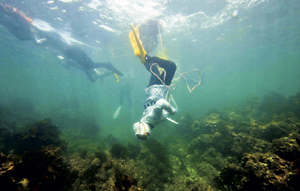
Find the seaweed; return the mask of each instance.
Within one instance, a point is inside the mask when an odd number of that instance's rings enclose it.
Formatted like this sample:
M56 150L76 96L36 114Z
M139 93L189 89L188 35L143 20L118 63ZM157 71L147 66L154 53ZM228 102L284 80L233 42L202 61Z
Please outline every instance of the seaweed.
M128 143L127 146L128 153L128 157L132 159L136 159L137 158L139 154L141 149L139 145L137 144L132 143Z
M153 137L145 142L145 146L148 148L151 153L153 153L156 158L161 162L168 167L172 166L170 164L170 163L167 149L160 143L155 139Z
M252 154L248 154L244 156L242 161L240 165L231 164L224 167L219 176L215 180L217 184L219 189L226 190L227 188L231 190L295 190L288 185L290 180L291 170L291 163L282 159L276 155L271 153L256 153Z
M113 158L120 159L125 159L127 156L128 150L127 152L127 147L122 145L118 143L115 143L111 148L109 151L111 154Z
M103 163L107 161L108 160L108 156L107 155L104 151L98 150L96 150L95 153L95 157L101 159L99 160Z
M2 131L0 140L0 144L5 149L1 149L1 159L2 165L0 168L0 182L3 188L8 188L5 190L15 190L20 188L18 187L25 187L21 189L38 190L53 190L68 189L75 178L76 174L70 172L69 167L63 160L63 154L66 149L66 143L59 138L60 133L57 127L52 125L50 119L46 119L35 123L29 127L26 132L12 134L6 131Z

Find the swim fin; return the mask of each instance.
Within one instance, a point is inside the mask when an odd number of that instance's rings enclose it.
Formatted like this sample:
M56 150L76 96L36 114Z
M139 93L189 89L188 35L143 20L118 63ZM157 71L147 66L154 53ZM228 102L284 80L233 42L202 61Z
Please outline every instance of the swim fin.
M138 36L139 34L139 32L138 27L134 28L131 24L132 31L129 34L129 36L132 46L133 47L135 56L139 57L141 58L141 62L144 63L146 62L145 57L147 53L144 49L144 47L143 47L141 42Z
M122 107L120 105L115 112L113 116L113 119L116 119L117 118Z
M97 75L98 73L97 79L104 79L104 78L113 74L115 74L111 72L99 73L98 71Z
M123 76L123 74L112 65L111 62L107 62L109 63L95 63L96 68L100 67L98 66L103 67L120 76Z
M119 78L117 74L115 72L114 75L116 79L116 83L120 82L119 81Z

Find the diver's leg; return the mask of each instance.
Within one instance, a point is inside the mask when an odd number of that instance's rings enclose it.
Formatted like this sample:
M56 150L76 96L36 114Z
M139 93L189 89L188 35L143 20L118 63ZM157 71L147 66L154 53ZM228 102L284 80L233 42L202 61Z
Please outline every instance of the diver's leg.
M126 94L128 102L129 107L132 108L133 104L132 106L132 102L131 95L127 94Z
M96 68L100 68L105 67L106 69L107 63L103 63L105 62L101 63L100 62L98 63L94 63L94 67Z
M74 60L75 61L86 71L95 69L94 64L94 62L88 56L80 47L72 45L71 45L67 47L64 52L64 55L70 59Z
M85 71L85 73L89 80L93 83L97 80L96 76L95 76L94 72L89 70L90 71Z
M93 70L90 70L85 72L89 80L93 83L98 79L104 79L104 78L113 74L112 72L108 72L100 74L101 73L97 73Z
M109 76L114 74L112 73L114 72L105 72L107 73L103 73L98 76L97 79L104 79L104 78Z
M115 73L120 76L123 76L123 74L114 67L110 62L106 63L102 62L104 63L94 63L94 67L96 68L100 68L103 67L109 70L114 73Z
M124 105L123 104L124 98L126 95L125 96L125 91L124 87L121 87L120 94L120 106Z
M170 85L174 76L176 69L176 65L174 62L167 60L161 59L157 57L151 57L147 55L146 56L146 63L144 64L146 68L150 73L151 71L151 76L150 81L148 87L155 84L162 84L161 79L166 85ZM161 75L158 69L154 63L158 64L157 65L165 70L165 74L164 75L164 71ZM157 76L159 76L160 79L159 80Z

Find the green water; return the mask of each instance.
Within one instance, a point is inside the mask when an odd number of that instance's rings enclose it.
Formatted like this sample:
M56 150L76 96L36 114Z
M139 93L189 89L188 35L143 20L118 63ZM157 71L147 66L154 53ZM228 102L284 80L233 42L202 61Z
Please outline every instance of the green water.
M299 44L300 38L298 1L257 1L257 4L251 4L251 8L246 6L241 1L238 17L222 21L220 18L220 24L214 26L206 25L202 17L185 17L185 21L166 23L172 13L166 13L159 18L165 22L165 30L162 34L163 45L169 58L177 64L179 73L197 68L201 72L202 84L190 94L183 81L178 82L178 88L172 92L179 109L177 114L173 117L176 121L188 113L194 117L200 117L210 110L216 109L220 110L240 104L253 97L261 98L265 95L274 91L287 97L295 94L300 89L299 64ZM117 119L112 118L115 111L119 106L120 88L125 82L124 78L120 76L120 82L116 83L113 76L109 77L103 82L90 83L83 72L72 68L68 70L60 66L62 62L51 53L51 49L37 46L30 42L21 42L12 36L5 28L1 26L0 47L1 66L0 75L0 87L1 105L8 107L18 99L21 108L24 103L32 105L33 109L28 112L21 110L26 117L21 118L16 122L21 123L50 117L56 125L63 128L66 133L77 128L85 128L93 123L99 129L97 136L112 134L116 137L127 141L135 138L132 129L132 124L140 119L143 111L144 89L147 85L150 74L145 69L133 55L128 36L131 22L127 22L126 28L124 22L118 30L118 34L113 34L108 43L84 48L94 61L111 61L115 67L124 73L126 77L133 78L133 90L132 94L133 108L128 107L125 102ZM211 3L221 6L218 2L209 2L207 7L202 7L200 2L191 1L185 3L186 11L180 11L180 2L163 5L172 7L174 16L177 10L182 15L193 12L193 7L199 6L212 19L217 19L222 9L219 6L217 12L211 12ZM161 130L159 126L155 130L158 135ZM190 78L197 79L197 75L191 75ZM173 124L168 124L170 132ZM149 53L154 56L157 52ZM173 27L177 24L177 28Z

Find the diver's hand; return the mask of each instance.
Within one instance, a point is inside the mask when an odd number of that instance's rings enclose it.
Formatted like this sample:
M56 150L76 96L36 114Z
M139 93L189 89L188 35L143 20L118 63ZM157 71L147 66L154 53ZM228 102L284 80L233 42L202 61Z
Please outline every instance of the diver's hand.
M177 109L175 108L173 108L173 114L172 114L173 116L176 112L177 114Z

